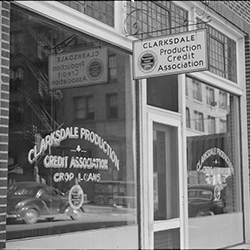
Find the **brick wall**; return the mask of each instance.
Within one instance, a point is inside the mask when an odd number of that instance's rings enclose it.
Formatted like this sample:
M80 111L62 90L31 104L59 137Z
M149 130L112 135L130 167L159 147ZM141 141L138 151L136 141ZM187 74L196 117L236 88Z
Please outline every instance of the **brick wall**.
M248 14L250 7L250 3L247 1L209 1L207 14L209 14L209 11L214 11L222 17L226 19L233 25L245 32L245 33L250 34L250 24L249 26L250 21L250 17Z
M250 2L248 1L223 1L223 5L224 4L230 8L230 9L236 13L246 21L249 23L250 23L250 17L249 13L250 7Z
M8 119L9 111L9 54L10 46L9 42L10 24L10 3L7 1L1 1L0 4L1 17L0 22L1 31L0 34L1 42L0 46L1 56L0 87L0 249L5 248L6 236L6 208L7 186L8 157L8 129L9 117Z

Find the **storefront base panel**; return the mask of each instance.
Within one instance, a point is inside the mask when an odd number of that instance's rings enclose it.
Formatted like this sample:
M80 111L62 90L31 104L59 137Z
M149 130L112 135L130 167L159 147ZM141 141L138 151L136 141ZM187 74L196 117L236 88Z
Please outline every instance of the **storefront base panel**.
M6 242L6 249L63 249L138 249L138 226L128 226L126 227L117 227L112 229L108 229L92 230L88 232L58 235L53 237L49 236L37 239L30 239L19 241Z
M221 215L202 217L198 217L193 219L189 219L189 249L216 249L238 244L243 242L243 226L242 213L232 213L234 214Z

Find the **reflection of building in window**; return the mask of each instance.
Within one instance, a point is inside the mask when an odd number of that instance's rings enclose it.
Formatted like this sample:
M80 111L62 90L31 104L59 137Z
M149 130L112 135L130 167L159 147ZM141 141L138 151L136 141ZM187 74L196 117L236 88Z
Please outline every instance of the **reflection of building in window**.
M118 118L118 96L115 92L115 94L107 94L106 97L106 111L107 119L111 119Z
M193 97L189 98L186 95L186 106L190 111L190 123L191 121L190 128L187 121L187 128L192 129L188 131L194 136L196 133L200 135L200 132L197 133L197 131L201 131L205 134L219 133L226 130L224 127L222 131L220 128L220 119L227 121L229 97L229 94L224 91L217 89L207 85L200 81L190 77L186 77L186 87L191 95L193 91ZM204 131L199 130L195 127L195 123L191 122L196 120L196 117L194 117L194 110L203 114L204 118ZM200 98L205 95L207 99L203 98L204 99L198 102L197 103L197 99L202 99ZM188 118L187 110L186 113L186 122Z
M93 120L95 117L93 99L94 99L93 96L86 96L84 97L75 97L74 100L74 111L75 119L84 119Z
M211 116L208 116L208 133L212 134L217 132L216 131L215 117Z
M222 109L227 109L227 102L228 104L227 97L227 93L223 91L219 91L219 107Z
M212 88L207 86L206 89L206 104L210 106L215 106L216 102L215 104L215 100L214 89Z
M224 119L220 119L220 132L222 133L227 131L227 121Z
M214 73L225 78L235 82L237 81L236 61L236 42L234 41L211 26L207 24L200 24L202 23L198 24L200 28L204 28L207 27L208 40L209 52L209 59L210 65L209 70Z
M116 54L111 54L113 55L109 55L109 82L113 82L117 81L117 61Z
M186 107L186 127L191 128L190 119L190 109Z
M22 67L15 67L10 69L10 88L12 92L17 92L20 87L22 83L22 81L24 77L24 71Z
M59 1L62 3L71 7L72 8L77 10L85 14L113 27L114 27L114 1Z
M23 80L23 77L24 73L22 68L20 67L16 68L14 68L10 69L10 80L16 81L17 80Z
M196 130L204 132L204 122L203 113L202 113L198 111L194 111L195 127Z
M172 33L176 33L180 32L187 31L187 26L183 25L184 21L188 19L188 11L187 11L176 5L171 1L127 1L127 13L130 13L127 25L128 34L135 33L133 24L135 23L138 25L139 33L141 32L145 33L152 32L149 34L145 34L145 38L155 36L159 36L168 34ZM134 11L135 9L146 10L145 11ZM171 27L173 29L167 29ZM152 31L157 31L153 33Z
M15 124L21 124L23 121L22 116L23 118L24 112L24 108L22 103L15 101L10 104L10 122L9 120L10 126L11 126Z
M25 47L24 42L25 44L24 37L24 33L18 32L13 33L15 32L11 33L10 38L10 50L11 54L16 55L19 51Z
M192 81L193 83L193 97L194 99L199 101L202 102L202 92L201 83L193 79Z
M28 181L42 182L67 194L72 186L78 182L87 196L88 202L93 203L106 211L113 211L116 206L123 211L136 211L136 181L134 177L134 153L132 129L128 129L127 119L131 119L133 113L130 105L132 96L127 94L125 85L131 78L129 71L130 64L129 55L114 49L107 44L103 45L101 40L79 33L75 36L75 31L48 21L44 21L38 17L12 7L11 12L11 29L12 39L10 67L10 97L9 156L12 161L8 171L8 184L17 182ZM84 57L97 46L102 48L107 47L109 52L109 84L87 84L76 88L69 86L62 88L49 89L50 76L48 71L53 68L48 59L50 54L66 53L73 51L83 56L82 63L87 63L88 59ZM62 225L52 232L46 230L41 234L61 234L62 232L77 231L118 226L117 221L111 217L111 221L104 219L106 212L100 213L100 221L94 221L86 226L84 221L75 230L66 225ZM28 159L29 151L39 147L44 137L53 140L52 145L46 148L32 164ZM75 38L65 48L50 52L49 47L54 47L71 37ZM126 214L119 224L124 225L137 223L134 214L132 221ZM38 236L33 231L26 236L28 237ZM13 237L20 238L18 228ZM69 75L62 75L61 80L67 80ZM80 129L84 134L84 140L80 139ZM16 166L20 166L23 171L18 173ZM55 141L56 137L60 138L60 146ZM119 119L106 119L106 115L110 118L121 118ZM97 4L98 6L107 1L102 1ZM109 160L108 169L104 167ZM115 157L114 163L110 156ZM65 65L68 60L65 56ZM118 172L117 166L121 166ZM117 93L109 96L110 93ZM114 2L109 3L113 6Z
M186 79L185 86L186 84L185 89L186 97L190 96L189 95L188 87L187 78Z

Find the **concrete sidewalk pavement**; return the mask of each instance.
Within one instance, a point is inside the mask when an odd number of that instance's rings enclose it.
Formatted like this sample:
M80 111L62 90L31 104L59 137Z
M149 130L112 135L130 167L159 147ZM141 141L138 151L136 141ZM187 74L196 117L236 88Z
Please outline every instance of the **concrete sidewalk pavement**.
M244 243L237 245L230 247L224 249L250 249L250 244Z

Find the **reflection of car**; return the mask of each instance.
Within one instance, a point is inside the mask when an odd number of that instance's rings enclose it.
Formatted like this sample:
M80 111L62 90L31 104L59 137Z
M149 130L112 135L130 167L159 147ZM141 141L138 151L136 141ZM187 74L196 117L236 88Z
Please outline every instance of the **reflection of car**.
M36 223L39 218L44 218L48 220L53 220L54 217L59 214L65 213L73 219L77 217L76 213L73 209L69 207L68 198L60 191L41 183L33 182L18 182L11 185L8 190L7 205L7 219L22 219L25 223L30 224Z
M225 202L224 199L223 190L220 190L220 187L215 185L207 184L199 184L201 185L196 184L198 185L190 185L188 188L188 209L189 217L204 216L209 215L220 214L224 213Z

